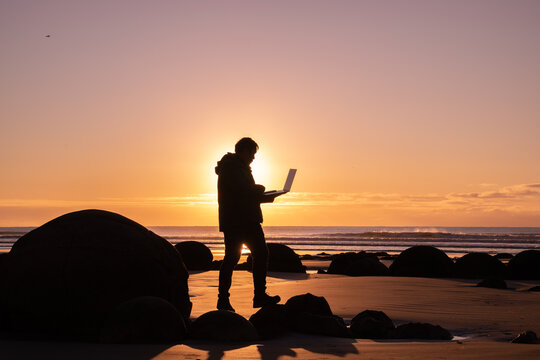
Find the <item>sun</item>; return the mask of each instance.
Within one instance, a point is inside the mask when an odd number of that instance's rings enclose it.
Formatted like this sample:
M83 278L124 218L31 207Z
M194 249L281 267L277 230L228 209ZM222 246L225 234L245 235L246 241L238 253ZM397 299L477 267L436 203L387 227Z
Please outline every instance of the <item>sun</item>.
M265 158L264 153L260 151L258 151L255 156L255 158L251 165L252 173L256 183L259 184L269 184L270 178L270 167L268 163Z

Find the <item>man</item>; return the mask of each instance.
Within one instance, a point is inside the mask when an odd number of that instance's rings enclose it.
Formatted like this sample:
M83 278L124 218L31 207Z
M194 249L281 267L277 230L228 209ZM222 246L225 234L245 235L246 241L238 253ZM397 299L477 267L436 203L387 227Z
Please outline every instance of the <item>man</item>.
M234 311L229 300L229 290L231 286L232 273L241 256L242 245L244 244L251 250L254 288L253 308L255 308L270 304L275 304L280 301L280 297L266 295L266 280L268 252L264 235L261 225L263 220L260 204L264 202L273 202L277 195L264 195L265 187L255 183L250 166L258 149L257 143L250 138L239 139L235 146L235 153L227 153L217 164L215 169L218 179L219 226L219 230L224 233L225 253L219 276L219 291L217 309Z

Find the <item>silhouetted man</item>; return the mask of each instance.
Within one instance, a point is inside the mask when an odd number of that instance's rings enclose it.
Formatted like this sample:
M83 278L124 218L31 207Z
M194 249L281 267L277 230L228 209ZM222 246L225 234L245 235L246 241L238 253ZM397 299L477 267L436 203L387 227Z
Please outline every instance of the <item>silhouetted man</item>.
M258 149L257 143L250 138L242 138L235 144L235 153L227 153L217 164L215 169L218 179L219 226L219 230L224 233L225 253L219 276L219 291L217 309L234 311L229 300L229 291L231 284L233 270L240 258L243 243L251 250L254 290L253 307L257 308L269 304L274 304L280 302L280 297L266 295L266 280L268 252L264 235L261 225L263 220L260 204L264 202L273 202L277 195L264 195L265 187L255 183L250 166Z

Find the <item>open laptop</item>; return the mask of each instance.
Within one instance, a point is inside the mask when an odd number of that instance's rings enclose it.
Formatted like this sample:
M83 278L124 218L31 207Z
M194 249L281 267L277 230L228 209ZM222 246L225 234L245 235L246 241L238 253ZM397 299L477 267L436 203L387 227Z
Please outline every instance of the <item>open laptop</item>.
M291 189L294 178L297 171L297 169L290 169L283 188L282 190L277 190L267 191L263 194L266 195L281 195L286 193L290 191Z

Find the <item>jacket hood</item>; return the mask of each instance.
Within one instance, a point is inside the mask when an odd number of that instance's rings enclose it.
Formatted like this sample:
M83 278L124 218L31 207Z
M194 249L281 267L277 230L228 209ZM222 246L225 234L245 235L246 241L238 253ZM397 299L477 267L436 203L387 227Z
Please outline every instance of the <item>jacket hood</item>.
M217 162L217 166L215 167L215 171L217 175L220 175L223 171L224 169L233 168L244 167L246 166L238 156L234 153L228 153L223 156L221 160Z

